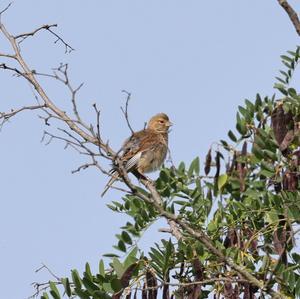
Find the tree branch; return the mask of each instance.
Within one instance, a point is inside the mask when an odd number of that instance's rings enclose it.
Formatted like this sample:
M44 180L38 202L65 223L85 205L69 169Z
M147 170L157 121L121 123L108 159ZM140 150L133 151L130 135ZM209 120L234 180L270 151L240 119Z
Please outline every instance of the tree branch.
M37 105L33 106L25 106L21 108L14 110L12 108L10 112L0 112L0 120L2 120L0 127L2 127L4 123L10 119L10 118L23 111L28 110L33 110L42 109L46 107L45 105Z
M298 16L296 12L288 2L287 0L278 0L278 2L284 10L285 10L294 26L295 29L298 35L300 36L300 21Z
M10 34L7 30L3 23L0 23L0 30L11 45L14 51L14 55L23 72L16 69L7 67L5 64L0 65L5 69L9 69L24 77L31 83L42 100L48 109L68 126L71 130L75 132L85 140L99 147L114 157L115 153L107 144L105 144L99 139L92 134L90 129L90 133L86 132L88 131L81 128L69 117L65 111L63 111L56 106L53 101L49 98L44 90L37 80L35 76L35 72L30 69L24 60L21 54L20 49L15 37ZM81 121L77 122L86 129L86 125Z
M227 264L230 268L234 270L239 274L251 284L258 287L260 290L267 291L274 298L286 298L278 292L276 292L273 290L266 290L263 282L259 280L252 274L248 270L232 261L232 259L227 257L219 250L215 247L211 240L202 230L198 229L196 230L183 220L179 219L176 215L168 212L163 208L163 202L159 194L153 184L147 180L141 179L141 181L150 192L151 194L151 198L147 197L136 189L137 188L132 189L132 192L145 201L154 205L157 210L160 214L162 216L168 220L170 220L177 224L181 229L202 243L211 253L217 257L220 262ZM129 188L131 188L127 181L125 176L124 180L127 183Z
M132 135L134 132L134 131L130 123L128 113L128 108L129 102L131 98L131 93L125 90L123 90L121 91L127 94L126 104L125 102L125 108L121 107L121 109L123 113L127 123L129 129L130 129Z

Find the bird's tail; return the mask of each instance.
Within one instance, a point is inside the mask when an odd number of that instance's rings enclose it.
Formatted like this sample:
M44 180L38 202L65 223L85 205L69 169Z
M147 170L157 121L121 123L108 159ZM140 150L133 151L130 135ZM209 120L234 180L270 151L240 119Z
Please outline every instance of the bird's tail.
M112 175L111 179L109 180L104 189L101 195L102 198L108 190L112 185L119 177L119 174L117 172L113 172Z

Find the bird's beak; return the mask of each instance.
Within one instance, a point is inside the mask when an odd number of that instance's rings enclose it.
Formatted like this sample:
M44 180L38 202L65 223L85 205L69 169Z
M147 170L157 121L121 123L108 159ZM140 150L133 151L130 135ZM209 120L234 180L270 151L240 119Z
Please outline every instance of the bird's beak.
M174 124L172 122L168 121L167 124L168 127L170 127Z

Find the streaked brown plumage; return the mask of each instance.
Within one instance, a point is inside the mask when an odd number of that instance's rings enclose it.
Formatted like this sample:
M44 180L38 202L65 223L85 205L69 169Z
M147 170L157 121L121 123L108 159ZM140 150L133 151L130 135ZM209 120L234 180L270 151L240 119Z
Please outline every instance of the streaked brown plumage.
M168 149L168 134L169 128L172 124L167 115L163 113L159 113L150 119L146 129L137 132L125 141L121 149L122 153L120 159L123 163L124 167L127 172L138 172L139 175L157 170L163 163L166 157ZM103 196L119 176L116 170L112 169L112 177L106 186L101 196Z

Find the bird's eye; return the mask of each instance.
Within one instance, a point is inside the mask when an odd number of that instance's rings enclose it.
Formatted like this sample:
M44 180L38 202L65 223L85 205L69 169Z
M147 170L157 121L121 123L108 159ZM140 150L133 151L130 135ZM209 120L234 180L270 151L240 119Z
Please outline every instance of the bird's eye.
M162 124L165 122L162 120L158 121Z

